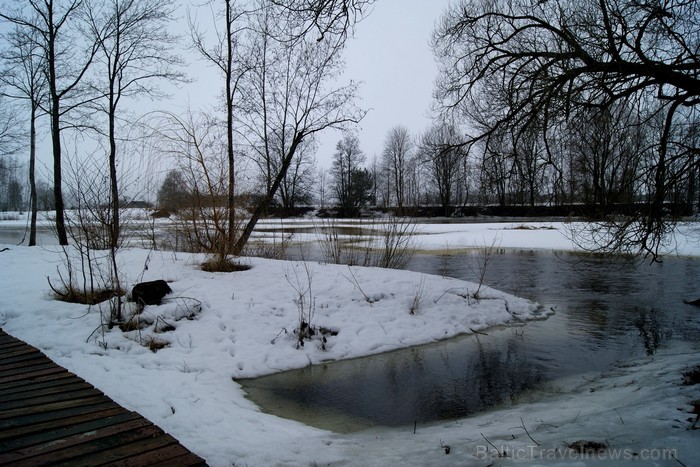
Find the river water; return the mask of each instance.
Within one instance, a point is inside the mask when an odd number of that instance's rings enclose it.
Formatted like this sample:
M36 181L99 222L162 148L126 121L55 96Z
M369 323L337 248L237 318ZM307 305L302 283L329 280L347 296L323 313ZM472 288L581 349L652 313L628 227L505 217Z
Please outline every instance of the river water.
M486 272L485 283L501 290L531 299L557 311L549 319L515 327L508 326L488 331L486 335L468 335L442 342L359 359L318 365L240 382L250 398L265 411L337 432L348 432L375 426L400 426L463 417L494 407L545 398L566 382L606 371L617 363L678 346L700 348L700 309L683 303L683 299L700 297L700 259L666 258L662 264L617 264L600 257L582 257L568 253L502 250L493 259ZM474 255L439 255L422 254L414 256L408 268L413 270L474 281Z
M27 246L29 239L29 233L28 228L11 226L0 226L0 244L17 245L22 244ZM37 245L55 245L58 243L53 228L45 226L38 226L36 239Z

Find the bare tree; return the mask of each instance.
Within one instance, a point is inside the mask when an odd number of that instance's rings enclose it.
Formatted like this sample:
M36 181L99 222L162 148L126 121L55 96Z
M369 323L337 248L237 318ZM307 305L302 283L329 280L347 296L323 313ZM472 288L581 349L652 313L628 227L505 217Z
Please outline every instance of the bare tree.
M169 212L173 212L186 207L190 204L190 199L191 195L188 190L188 186L182 171L178 169L173 169L168 172L159 189L157 198L159 208Z
M281 8L290 19L299 26L293 37L304 37L313 32L318 34L317 40L321 41L327 38L341 43L348 35L348 31L352 29L355 24L368 15L372 5L377 0L271 0L272 3Z
M8 7L0 11L0 17L25 31L31 37L36 37L37 45L44 57L45 65L44 70L49 96L45 110L51 118L51 129L53 157L53 171L57 237L60 245L68 245L66 229L62 185L62 148L61 133L66 115L92 99L80 86L97 52L97 44L93 42L85 42L77 26L83 5L83 0L71 0L67 2L60 2L53 0L29 0L12 10Z
M120 244L121 229L120 212L120 187L118 170L118 140L127 140L118 128L119 119L123 117L125 100L139 96L153 96L158 94L154 82L157 79L180 80L182 75L173 70L180 60L171 54L171 49L175 43L175 38L166 31L172 18L173 8L157 0L83 0L83 15L85 19L89 41L96 44L97 51L92 64L94 68L92 87L96 98L92 104L107 120L106 136L108 143L108 162L109 198L106 204L108 213L106 222L100 217L100 221L107 230L114 289L121 290L116 254ZM122 307L121 296L117 294L112 320L121 321Z
M531 125L526 128L511 133L514 166L517 177L517 203L534 207L538 201L543 185L547 159L541 132L537 126Z
M11 153L4 153L0 159L0 210L21 211L23 206L23 198L22 194L24 190L19 174L23 171L23 166L16 157L9 155ZM0 149L6 148L12 151L12 147L3 143L0 137ZM0 108L0 125L4 119L3 111L7 109Z
M464 149L460 145L461 141L455 126L447 123L436 123L427 130L421 137L419 145L419 158L424 164L429 181L437 191L439 200L445 216L449 216L451 212L451 207L456 186L459 182L458 177L463 160L466 156Z
M315 142L310 139L303 143L299 150L299 156L294 159L280 185L279 190L279 197L283 210L287 213L291 215L296 207L301 204L309 204L312 200L313 183L315 183L316 167L316 162L313 153L315 149Z
M328 171L322 167L318 169L318 173L317 180L318 180L316 193L318 202L322 210L326 207L328 186L327 188L328 180Z
M616 204L632 204L640 187L639 180L640 170L646 144L643 129L637 122L638 118L634 116L634 110L624 105L613 105L605 109L583 111L570 122L571 136L569 144L575 172L573 176L577 177L584 203L604 208Z
M29 166L30 206L30 233L28 246L36 246L36 232L37 210L38 206L36 184L36 127L41 105L46 98L46 78L44 74L44 57L37 43L36 30L26 30L16 26L13 31L2 36L8 47L2 52L3 68L0 72L0 81L7 89L3 93L7 97L24 101L28 104L30 112L29 123Z
M117 172L118 130L117 125L123 100L139 96L153 96L158 93L152 81L159 79L174 81L181 80L183 76L174 69L181 61L170 52L177 39L167 32L167 27L172 20L173 7L157 0L85 0L85 13L93 40L97 43L99 52L95 65L102 68L96 72L97 93L105 98L95 103L99 110L106 115L108 126L107 132L110 187L111 235L111 244L114 248L119 243L120 229L120 216L118 176Z
M397 209L397 215L403 215L404 208L404 204L406 200L407 180L409 166L412 158L414 145L409 132L407 128L399 125L390 129L386 137L382 154L382 162L388 175Z
M226 239L229 249L233 250L236 239L236 211L235 207L236 185L235 133L234 104L241 80L248 71L245 61L239 54L241 35L248 26L248 16L251 12L243 8L236 8L234 0L223 0L223 10L216 12L212 10L215 23L223 21L223 30L216 29L216 33L212 44L207 41L206 33L198 26L192 16L188 16L192 41L195 50L210 64L214 66L224 79L224 100L226 127L226 151L228 166L227 209L228 225ZM213 5L215 1L209 1L208 5Z
M220 128L215 118L205 113L196 114L189 111L184 118L173 114L163 114L151 125L157 129L158 137L154 140L162 152L171 157L178 165L179 175L165 178L174 184L178 193L187 192L187 199L179 213L180 222L175 227L184 235L187 248L191 251L208 253L215 257L209 262L214 267L226 268L233 264L227 259L230 252L227 240L229 227L228 220L227 187L228 162L225 155L225 140L221 138Z
M361 120L365 113L354 106L357 84L351 83L341 87L329 84L338 78L342 69L340 57L341 45L328 41L313 41L306 37L298 37L293 40L283 40L292 37L298 32L298 24L289 21L283 12L262 2L255 16L257 21L250 31L249 71L243 81L238 104L241 117L241 136L274 176L270 177L265 192L237 241L232 253L240 254L247 242L259 218L268 208L293 163L300 156L303 143L327 128L341 128Z
M445 108L460 109L477 106L499 94L507 103L500 112L491 115L489 128L473 136L472 141L490 138L505 127L524 129L535 124L541 124L545 144L550 129L579 109L594 107L604 108L616 102L636 103L638 108L661 117L662 123L656 145L653 175L649 179L648 194L644 208L636 212L633 220L618 225L613 234L621 240L614 245L628 247L656 259L659 245L669 228L669 219L663 214L672 174L670 164L682 157L689 161L696 157L697 149L674 137L682 134L675 129L700 102L700 61L698 54L700 43L700 6L697 2L673 1L660 3L631 0L601 0L597 2L571 2L567 0L553 0L533 3L528 0L469 0L460 2L448 10L434 35L434 46L441 63L441 77L437 92Z
M366 158L359 145L359 138L354 134L346 133L342 139L337 143L330 173L333 190L343 216L354 216L369 200L373 184L371 174L363 166Z

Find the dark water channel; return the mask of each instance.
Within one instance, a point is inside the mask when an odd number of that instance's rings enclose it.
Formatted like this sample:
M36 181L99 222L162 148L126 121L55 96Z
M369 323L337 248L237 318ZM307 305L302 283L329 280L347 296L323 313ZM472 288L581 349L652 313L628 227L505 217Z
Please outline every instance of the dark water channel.
M15 245L22 244L26 246L29 240L29 233L28 228L16 226L0 226L0 244ZM58 243L56 239L55 233L52 227L42 226L38 226L36 241L38 245L57 245Z
M700 259L666 258L662 264L613 264L601 258L582 258L572 254L541 251L503 251L494 258L487 271L485 282L495 288L534 300L557 311L546 321L531 322L524 326L508 326L488 331L488 335L464 336L447 341L354 360L319 365L240 382L250 398L264 411L342 433L378 425L397 426L463 417L490 408L544 397L564 380L607 371L617 362L653 354L660 350L680 346L700 349L700 309L682 303L683 298L700 298ZM413 259L408 269L473 280L469 255L449 256L417 255Z

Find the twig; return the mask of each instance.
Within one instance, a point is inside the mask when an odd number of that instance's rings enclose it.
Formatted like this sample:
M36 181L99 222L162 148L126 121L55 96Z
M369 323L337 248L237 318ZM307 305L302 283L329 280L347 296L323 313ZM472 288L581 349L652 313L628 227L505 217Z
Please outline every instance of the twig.
M618 410L616 409L613 410L617 413L620 420L623 425L625 424L625 423Z
M351 267L348 264L348 269L352 277L352 279L351 279L346 276L342 276L344 277L352 283L360 292L363 296L366 302L370 304L370 306L373 306L373 301L362 289Z
M271 344L273 344L274 345L277 339L284 333L285 335L289 333L288 332L284 326L277 335L271 340Z
M520 418L522 427L531 441L535 443L538 446L542 445L541 444L533 439L530 434L526 427L522 418L521 416Z
M483 438L499 455L500 456L505 457L505 454L502 454L494 444L482 433L480 433Z
M470 327L469 330L476 334L487 336L488 336L488 334L483 332L478 331Z
M575 423L579 416L581 412L581 410L579 410L574 418L571 423Z
M417 313L420 309L422 304L425 292L425 277L421 275L421 281L417 288L414 284L414 296L409 310L409 314L413 315Z
M93 330L87 338L85 342L88 343L94 334L100 330L104 325L101 323L98 327Z
M445 295L458 288L459 287L454 287L446 290L435 300L434 299L434 304L438 304L436 303Z

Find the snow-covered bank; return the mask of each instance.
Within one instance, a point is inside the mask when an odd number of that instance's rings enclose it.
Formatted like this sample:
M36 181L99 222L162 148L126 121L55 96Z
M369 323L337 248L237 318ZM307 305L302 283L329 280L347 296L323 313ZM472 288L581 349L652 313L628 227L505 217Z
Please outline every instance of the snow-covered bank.
M0 280L6 291L0 298L0 325L7 332L45 351L50 358L81 376L125 406L143 414L216 466L240 460L267 463L284 459L288 462L304 459L294 456L301 437L318 436L317 453L331 434L259 412L232 378L249 377L324 361L351 358L438 340L504 323L546 317L547 311L535 303L482 287L477 301L473 296L479 286L459 280L402 271L256 259L241 259L251 269L233 273L206 273L198 267L202 257L187 254L128 249L119 258L127 282L165 278L174 291L163 305L146 307L144 313L154 325L125 333L116 328L104 333L100 331L100 306L90 307L56 301L51 297L46 276L56 285L62 260L58 248L9 247L0 257ZM308 340L303 348L297 349L293 331L299 323L298 294L311 286L306 304L313 313L311 324L338 332L322 340ZM154 354L141 343L167 342L168 346ZM154 328L167 322L176 329L155 334ZM270 452L264 445L285 446L286 458L279 451Z
M507 249L582 251L582 245L595 249L595 246L585 240L589 237L588 231L594 224L583 222L540 222L523 220L499 222L457 222L452 219L447 223L425 222L417 219L414 230L406 229L411 233L414 247L419 250L436 251L455 251L494 246ZM312 231L327 222L335 227L361 227L379 232L390 227L380 218L372 220L344 219L328 221L316 219L266 219L259 224L267 229L277 229L281 234L277 240L286 236L294 229L305 229L312 232L293 235L292 240L304 242L312 242L318 240L318 235ZM700 256L700 222L680 222L666 238L660 249L660 254L686 257L691 256Z

